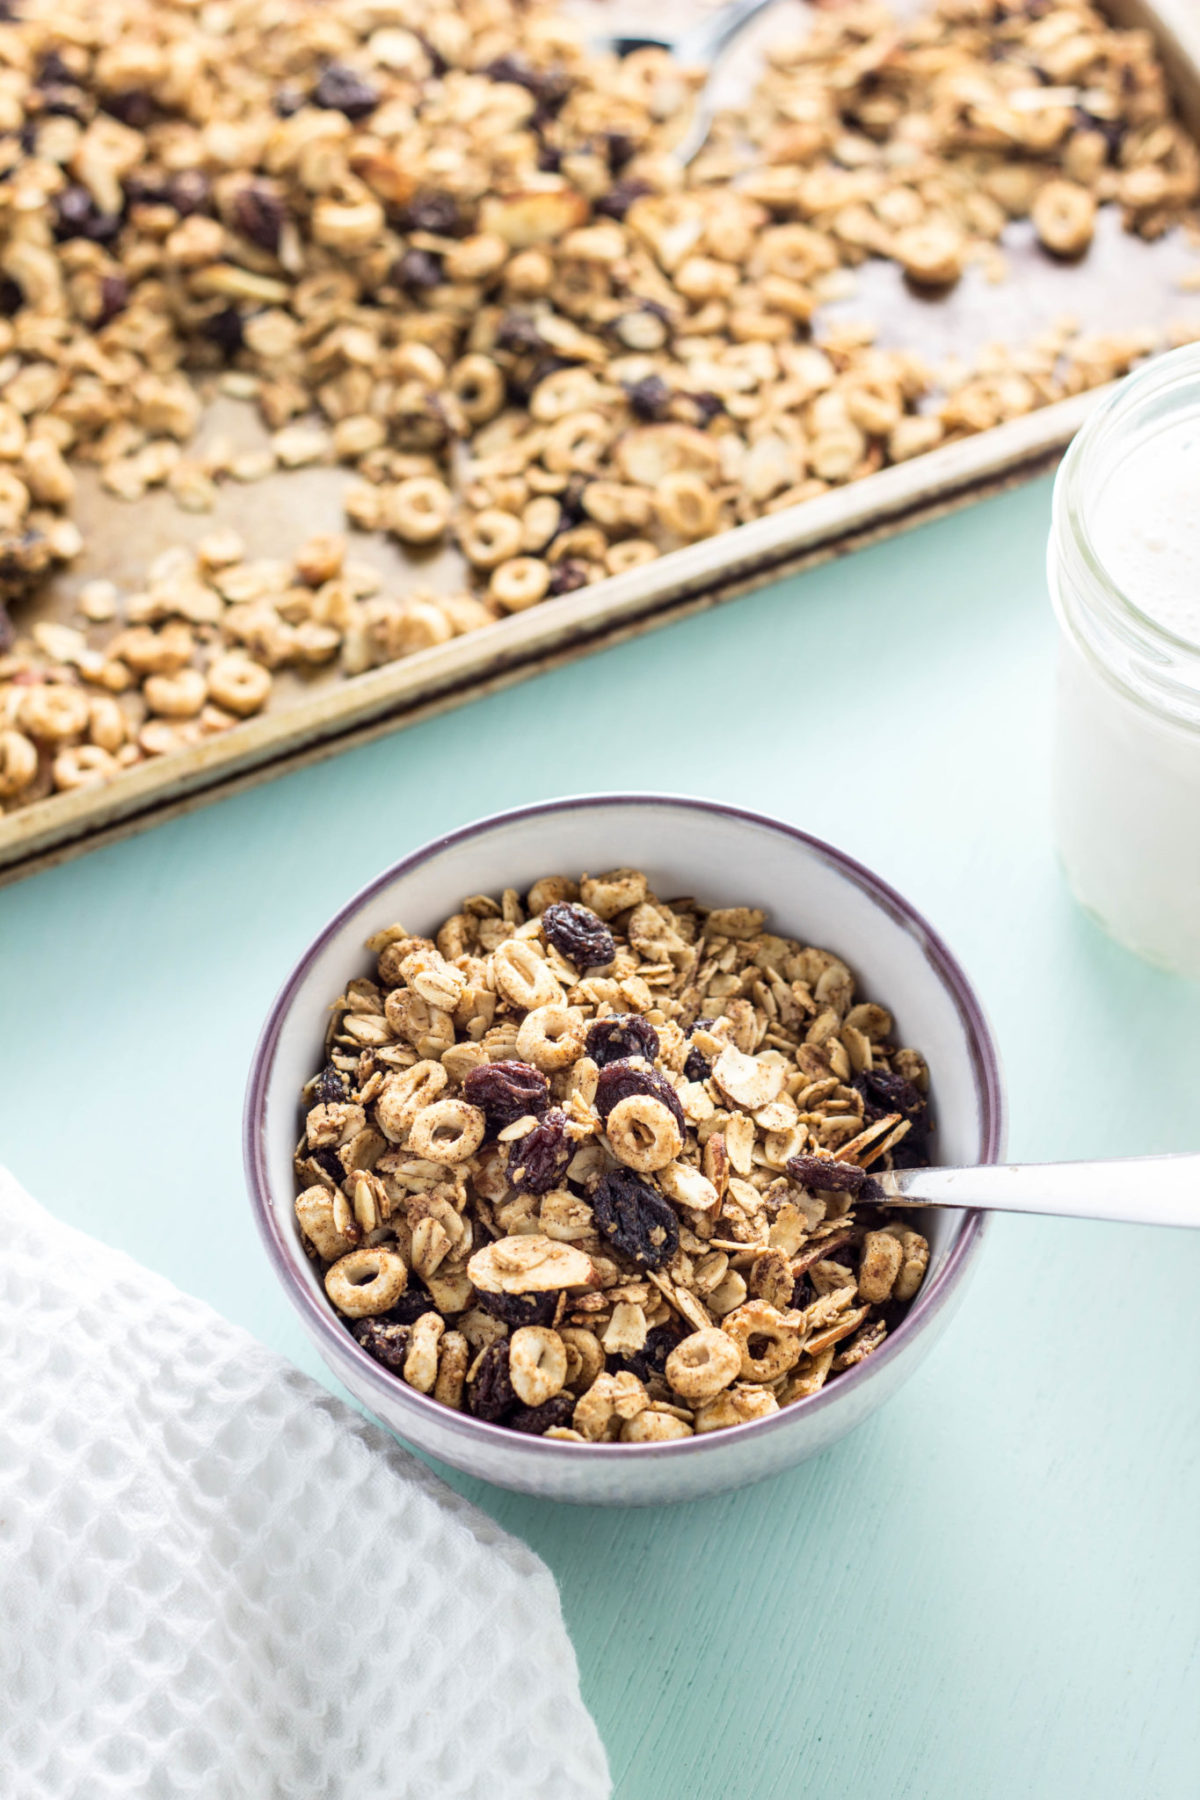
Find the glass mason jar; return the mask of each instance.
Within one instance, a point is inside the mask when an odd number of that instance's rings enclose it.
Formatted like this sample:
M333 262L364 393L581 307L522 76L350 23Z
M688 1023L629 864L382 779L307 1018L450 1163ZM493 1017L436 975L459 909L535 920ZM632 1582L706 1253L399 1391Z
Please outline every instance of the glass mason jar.
M1055 763L1055 819L1059 853L1075 896L1111 935L1148 960L1178 973L1200 978L1200 346L1191 346L1155 360L1125 380L1076 437L1056 476L1048 560L1049 584L1061 630Z

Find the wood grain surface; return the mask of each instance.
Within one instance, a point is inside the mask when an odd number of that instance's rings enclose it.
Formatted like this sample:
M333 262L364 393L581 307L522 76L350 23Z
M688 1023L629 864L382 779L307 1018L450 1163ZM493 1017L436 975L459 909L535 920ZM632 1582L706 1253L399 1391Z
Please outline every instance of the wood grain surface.
M1042 574L1050 494L1045 481L389 737L0 892L0 1152L51 1209L155 1267L321 1376L258 1247L242 1185L238 1130L243 1082L257 1029L291 960L341 901L389 860L473 816L558 793L608 787L698 792L768 810L833 840L896 884L944 931L980 987L1007 1065L1014 1157L1047 1158L1195 1148L1200 1121L1200 987L1171 981L1112 946L1072 906L1057 876L1048 821L1054 632ZM1015 1218L994 1221L973 1287L945 1340L894 1403L828 1456L751 1491L674 1509L630 1513L561 1508L454 1481L546 1558L558 1577L589 1703L609 1748L618 1800L1196 1800L1200 1762L1200 1235Z

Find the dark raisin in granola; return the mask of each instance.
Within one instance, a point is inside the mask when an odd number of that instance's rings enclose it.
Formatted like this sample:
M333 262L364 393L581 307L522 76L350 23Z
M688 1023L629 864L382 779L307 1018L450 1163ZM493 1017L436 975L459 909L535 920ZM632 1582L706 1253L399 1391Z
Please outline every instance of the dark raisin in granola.
M121 92L102 95L98 102L104 111L131 129L143 132L154 118L155 106L152 95L144 89L134 88Z
M408 1348L409 1332L408 1324L373 1317L355 1321L350 1327L351 1333L366 1352L395 1375L401 1376Z
M201 169L181 170L172 176L166 185L165 200L182 216L212 212L212 182Z
M590 909L577 903L563 902L550 904L541 915L542 929L547 940L580 971L608 966L614 959L616 952L615 940L607 925Z
M466 1390L467 1407L475 1416L489 1422L503 1422L518 1403L509 1374L509 1342L505 1339L490 1345L483 1353Z
M657 1030L639 1015L615 1015L595 1022L589 1028L586 1039L586 1054L601 1067L613 1062L636 1056L644 1057L647 1062L653 1063L659 1055L660 1046Z
M684 1063L683 1073L688 1081L702 1082L708 1079L712 1071L712 1063L698 1047L693 1046L689 1050Z
M882 1190L877 1181L856 1165L816 1155L797 1155L787 1161L786 1170L788 1177L806 1192L845 1192L855 1199L875 1200L882 1197Z
M790 1301L791 1308L795 1310L803 1310L809 1306L816 1297L815 1292L809 1279L807 1271L803 1271L795 1280Z
M497 348L514 353L527 353L545 350L547 346L532 318L517 311L508 311L503 314L496 328L495 339Z
M594 1098L594 1106L606 1125L610 1114L618 1103L632 1095L643 1094L659 1101L669 1109L679 1125L681 1134L686 1133L686 1122L679 1096L669 1081L657 1071L638 1063L618 1061L604 1065L600 1070Z
M410 247L393 263L389 271L389 278L395 285L404 287L411 291L427 290L442 284L445 279L441 257L431 252Z
M601 1178L591 1196L596 1225L618 1250L644 1266L657 1269L670 1260L679 1245L679 1226L677 1218L668 1201L628 1170L615 1170Z
M566 1131L567 1120L564 1112L555 1110L547 1113L541 1122L510 1145L507 1166L507 1176L513 1187L523 1192L543 1194L560 1185L576 1148Z
M428 1291L420 1281L411 1276L404 1292L392 1307L381 1317L387 1321L401 1325L410 1325L427 1313L440 1311Z
M244 347L244 333L242 316L237 306L232 304L210 315L204 322L202 329L203 335L215 344L227 359L232 358Z
M104 244L112 242L121 230L121 215L102 211L96 204L89 190L84 186L76 184L67 187L57 198L54 236L60 241L83 238L93 242Z
M278 253L282 229L286 216L285 207L277 195L263 182L252 181L239 191L233 203L233 215L235 226L260 248L272 254Z
M347 1076L330 1061L315 1079L312 1088L311 1105L338 1103L345 1102L349 1096L350 1088Z
M531 1065L513 1060L485 1064L468 1072L463 1083L463 1097L469 1104L481 1109L486 1117L488 1138L494 1138L501 1130L527 1115L542 1116L549 1106L549 1086L545 1075Z
M476 1302L483 1310L505 1322L514 1329L529 1326L550 1326L553 1322L559 1297L556 1291L529 1294L495 1293L477 1290Z
M618 181L595 201L593 210L597 213L618 220L623 220L634 201L652 192L649 183L633 178L625 178Z
M314 1149L308 1152L308 1160L318 1166L336 1186L340 1187L346 1176L346 1171L336 1150L328 1146Z
M575 1401L573 1395L561 1393L536 1407L518 1407L507 1420L510 1429L530 1435L542 1435L550 1429L570 1425L574 1410Z
M312 100L320 108L339 111L352 120L360 120L373 112L379 101L379 90L356 71L341 63L333 62L326 66L312 92Z
M927 1102L915 1085L902 1076L881 1070L870 1070L856 1076L851 1085L864 1097L864 1122L869 1125L887 1114L898 1113L909 1123L910 1129L891 1153L892 1164L898 1168L924 1167L930 1159L930 1134L932 1127Z
M438 192L417 193L402 211L401 223L408 231L423 231L442 236L458 234L462 228L458 203L452 195Z
M557 597L577 590L587 585L590 578L586 566L578 560L565 559L554 566L549 585L548 592L551 597Z
M683 1333L681 1328L672 1322L651 1329L647 1334L645 1343L640 1350L613 1359L613 1370L623 1370L633 1373L643 1382L664 1374L667 1358L681 1340Z
M672 396L672 390L660 375L650 374L627 386L626 391L630 408L638 419L651 422L665 419Z
M123 276L114 274L106 274L101 277L100 288L100 310L94 322L97 329L101 329L124 310L129 301L129 285Z
M830 1155L802 1154L790 1158L785 1167L788 1177L805 1192L811 1194L826 1192L846 1193L853 1198L863 1196L868 1199L877 1198L876 1185L856 1164L840 1162Z

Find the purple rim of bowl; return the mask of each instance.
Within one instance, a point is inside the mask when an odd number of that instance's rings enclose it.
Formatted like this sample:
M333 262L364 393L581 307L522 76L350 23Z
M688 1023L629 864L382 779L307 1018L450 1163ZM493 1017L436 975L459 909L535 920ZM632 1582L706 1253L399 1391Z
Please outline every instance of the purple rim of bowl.
M465 1441L514 1443L508 1428L448 1408L388 1375L300 1280L285 1249L279 1213L271 1203L265 1147L265 1096L277 1046L297 989L313 961L340 926L382 890L449 847L516 820L612 805L680 807L736 819L784 835L836 869L918 941L926 959L953 999L968 1037L982 1124L982 1165L998 1161L1004 1140L1004 1096L999 1060L985 1014L964 971L934 928L900 894L863 865L827 843L780 820L728 804L687 796L634 793L563 797L489 815L423 845L364 885L335 915L302 953L275 999L253 1054L243 1118L244 1165L257 1224L269 1257L290 1298L338 1358L348 1358L386 1407L389 1402L426 1412ZM654 1444L579 1444L522 1435L521 1448L534 1456L628 1458L695 1456L714 1444L727 1446L748 1434L765 1435L823 1410L882 1371L918 1327L944 1306L963 1276L982 1239L987 1213L968 1209L930 1290L923 1290L900 1325L871 1356L840 1375L836 1382L768 1417L697 1437ZM291 1226L291 1195L285 1217Z

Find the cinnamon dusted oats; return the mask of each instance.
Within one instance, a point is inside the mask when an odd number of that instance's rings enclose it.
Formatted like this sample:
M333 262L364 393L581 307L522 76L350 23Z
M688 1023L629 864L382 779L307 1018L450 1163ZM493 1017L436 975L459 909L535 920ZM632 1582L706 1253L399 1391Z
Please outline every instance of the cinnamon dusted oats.
M929 1259L928 1241L881 1201L871 1168L922 1165L929 1157L928 1072L918 1051L898 1047L886 1007L856 999L854 977L837 955L773 933L760 909L657 898L642 871L620 868L598 876L541 878L525 895L471 896L431 939L392 925L370 939L376 974L352 981L334 1003L323 1068L304 1088L305 1130L296 1154L298 1227L333 1305L365 1351L396 1377L445 1404L522 1432L581 1442L664 1442L762 1417L808 1395L876 1350L919 1290Z
M1177 119L1148 33L1112 27L1086 0L943 0L912 17L863 3L816 11L801 36L774 44L749 102L722 116L691 167L675 160L702 77L653 47L619 60L588 48L585 25L532 0L220 0L24 0L0 18L0 809L94 781L230 729L270 704L278 670L356 675L1119 375L1157 343L1151 330L1087 337L1067 320L1024 345L982 347L974 363L935 368L911 350L875 341L887 322L821 319L868 257L891 259L918 287L948 287L974 264L1002 277L1005 227L1028 218L1047 255L1081 256L1105 203L1136 233L1153 238L1192 212L1200 185L1200 158ZM276 561L222 534L157 559L134 594L93 585L79 595L79 628L38 622L29 596L83 545L72 515L78 467L91 464L116 505L164 487L186 511L209 511L220 486L320 463L347 468L346 518L409 547L456 545L470 592L388 594L339 538L319 537ZM209 398L219 394L253 403L270 438L263 450L197 434Z

